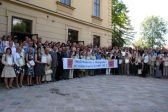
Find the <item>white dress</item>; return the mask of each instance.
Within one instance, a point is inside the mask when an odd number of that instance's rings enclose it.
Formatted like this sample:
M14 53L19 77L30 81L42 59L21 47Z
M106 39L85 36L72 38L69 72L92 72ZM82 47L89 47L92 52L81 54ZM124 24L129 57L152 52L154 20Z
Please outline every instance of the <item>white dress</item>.
M4 54L2 57L2 64L4 64L5 65L2 72L1 77L11 78L12 77L16 77L16 76L13 66L8 66L7 60L6 62L7 57L11 57L13 60L13 56L11 55ZM14 65L14 62L13 63Z
M51 78L51 74L45 74L42 79L42 81L51 81L52 79ZM51 60L52 61L51 55L49 53L48 55L44 54L47 58L48 64ZM51 69L51 64L49 67L46 63L45 67L45 71Z

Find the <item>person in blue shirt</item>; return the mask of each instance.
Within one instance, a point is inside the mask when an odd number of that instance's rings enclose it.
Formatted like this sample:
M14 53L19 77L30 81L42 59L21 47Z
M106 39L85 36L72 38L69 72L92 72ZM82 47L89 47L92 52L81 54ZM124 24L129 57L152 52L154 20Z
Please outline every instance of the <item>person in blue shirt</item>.
M101 60L101 52L95 51L97 53L95 54L96 60ZM95 75L101 75L101 70L99 69L95 69Z
M33 43L32 41L29 41L29 45L25 48L25 54L27 54L29 50L30 47L33 47ZM35 52L34 48L32 48L33 55Z
M100 52L98 52L94 55L96 56L96 60L101 60L101 56Z

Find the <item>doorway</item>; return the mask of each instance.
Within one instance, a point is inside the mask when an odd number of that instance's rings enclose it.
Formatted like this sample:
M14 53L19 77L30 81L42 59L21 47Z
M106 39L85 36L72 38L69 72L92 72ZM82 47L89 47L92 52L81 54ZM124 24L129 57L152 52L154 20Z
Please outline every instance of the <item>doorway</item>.
M28 33L16 32L11 32L11 36L13 37L16 36L17 37L19 42L21 42L25 41L25 37L27 36L32 40L34 38L38 38L38 34L32 34Z

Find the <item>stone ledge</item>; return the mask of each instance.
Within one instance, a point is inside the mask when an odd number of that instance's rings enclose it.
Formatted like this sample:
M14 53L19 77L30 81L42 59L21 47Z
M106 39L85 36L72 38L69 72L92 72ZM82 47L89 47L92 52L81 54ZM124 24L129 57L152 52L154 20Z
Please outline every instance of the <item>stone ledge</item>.
M57 4L57 8L58 12L60 11L62 13L66 13L72 15L74 10L77 8L75 8L65 4L58 1L55 3Z
M92 16L92 22L97 24L101 24L101 23L103 19L96 17L92 15L91 18Z

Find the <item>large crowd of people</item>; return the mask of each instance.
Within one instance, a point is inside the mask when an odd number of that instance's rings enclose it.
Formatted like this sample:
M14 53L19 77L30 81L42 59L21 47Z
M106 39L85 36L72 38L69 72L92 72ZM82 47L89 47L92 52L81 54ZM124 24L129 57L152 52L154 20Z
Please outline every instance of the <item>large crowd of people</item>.
M41 85L42 83L46 83L53 82L61 80L68 80L72 78L79 78L85 76L91 76L104 74L109 75L132 75L130 76L138 75L144 77L148 74L152 76L159 77L168 77L168 55L166 49L161 49L157 48L153 49L142 48L138 46L134 48L124 47L111 46L107 47L102 47L95 45L91 44L87 45L83 45L80 43L75 42L67 41L67 43L53 42L45 41L43 45L42 38L38 37L37 39L31 39L26 36L24 41L20 41L17 37L7 36L2 36L0 44L0 54L1 58L0 69L2 72L1 77L4 78L6 89L10 89L13 88L13 84L14 78L16 83L16 87L23 87L23 80L26 75L26 77L28 86L33 86L32 78L35 77L35 81L37 85ZM67 70L69 69L63 70L63 58L69 58L91 60L118 60L118 68L94 69L73 69Z

